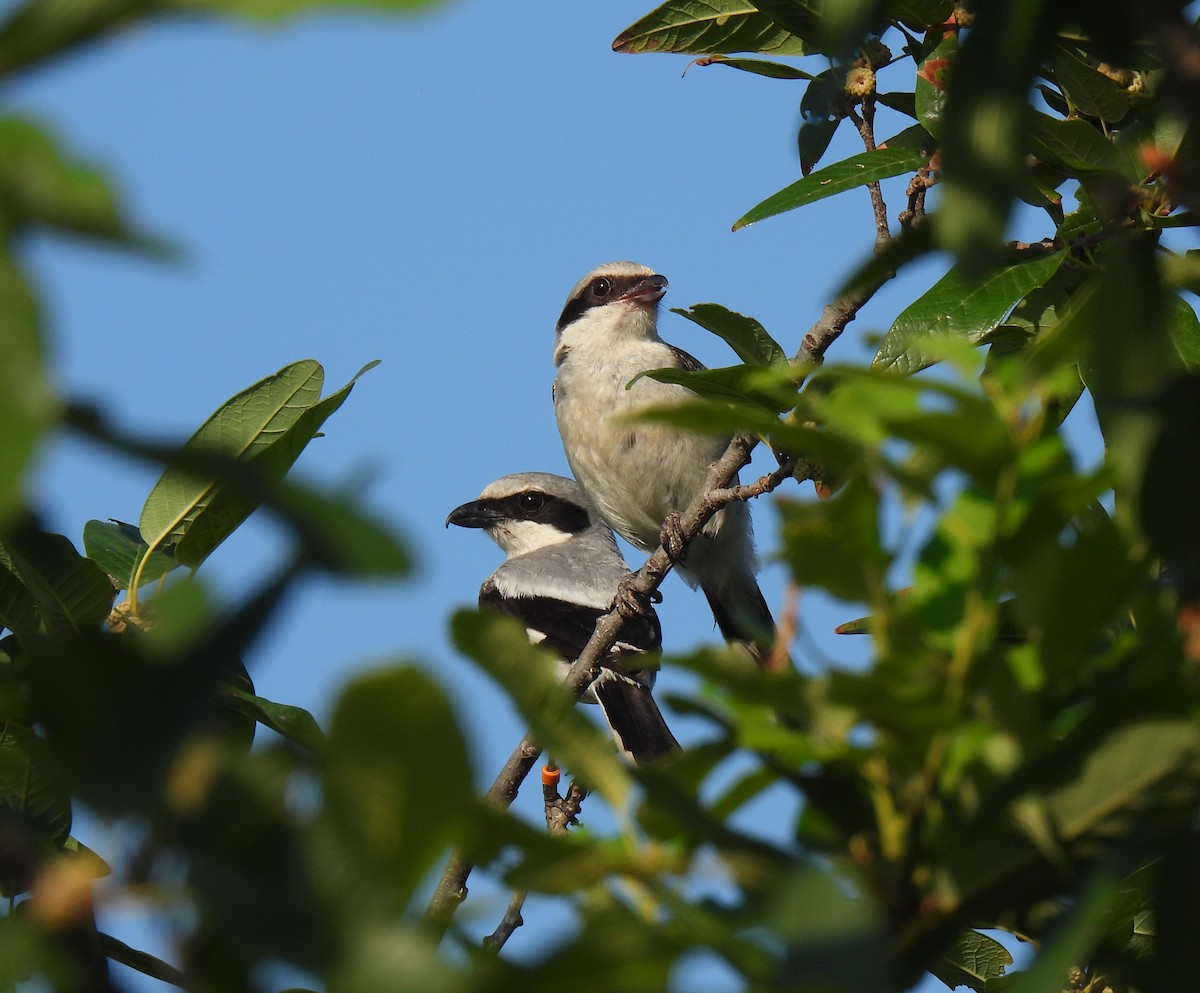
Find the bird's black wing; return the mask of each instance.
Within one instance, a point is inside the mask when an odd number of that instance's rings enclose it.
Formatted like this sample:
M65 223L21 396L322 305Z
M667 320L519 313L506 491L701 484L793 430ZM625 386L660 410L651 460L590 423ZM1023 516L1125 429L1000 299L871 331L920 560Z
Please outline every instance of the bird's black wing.
M515 617L528 628L543 635L541 643L569 662L578 658L594 632L598 619L608 612L608 608L598 608L545 596L504 596L489 579L480 589L479 608ZM657 651L661 645L661 629L656 615L652 610L648 615L627 621L618 641L615 654L624 657L634 652ZM636 668L626 661L625 666Z
M690 372L701 371L706 368L700 361L685 351L673 345L668 344L668 347L676 358L679 367L684 371Z

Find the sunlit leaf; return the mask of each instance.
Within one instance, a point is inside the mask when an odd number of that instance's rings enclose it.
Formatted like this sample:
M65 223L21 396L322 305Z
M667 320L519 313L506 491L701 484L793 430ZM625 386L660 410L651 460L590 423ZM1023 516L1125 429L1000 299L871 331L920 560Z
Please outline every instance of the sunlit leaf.
M782 29L769 17L745 0L668 0L619 34L612 44L614 51L626 53L669 52L692 54L729 54L739 52L754 52L771 55L804 55L809 50L799 38Z
M995 269L982 279L963 267L954 267L926 293L898 316L879 346L873 364L905 374L913 373L930 364L929 356L922 351L922 340L938 335L959 336L975 343L1001 323L1005 316L1022 297L1048 280L1062 263L1067 253L1065 249L1051 254L1039 256Z
M697 66L723 65L727 67L770 78L789 80L810 80L814 78L811 73L786 64L764 60L716 55L697 59L691 64Z
M914 171L924 164L925 159L918 151L890 148L856 154L808 175L758 204L734 223L733 229L738 230L758 221L876 181Z
M693 305L690 309L672 308L672 312L682 316L715 334L727 343L744 363L762 366L769 366L785 361L787 357L782 348L756 319L742 315L717 304L702 303Z
M756 406L778 413L791 408L796 400L795 383L791 373L784 367L742 366L691 371L669 368L649 371L641 375L659 382L685 386L705 399L722 404Z

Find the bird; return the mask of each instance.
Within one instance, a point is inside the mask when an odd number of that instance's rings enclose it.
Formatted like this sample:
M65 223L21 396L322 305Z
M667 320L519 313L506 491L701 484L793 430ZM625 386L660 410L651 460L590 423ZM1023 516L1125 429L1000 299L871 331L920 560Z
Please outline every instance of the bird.
M603 264L585 275L571 290L557 323L553 359L556 370L552 393L558 428L571 472L606 524L640 550L650 553L662 543L672 552L678 544L677 517L703 488L708 467L725 452L730 437L688 433L662 423L631 423L628 417L642 409L695 399L696 394L685 386L662 383L637 375L658 368L700 370L705 367L688 353L662 340L657 331L658 306L668 287L667 278L636 262L622 261ZM776 626L756 579L757 563L748 506L741 501L728 504L711 518L676 564L684 581L703 590L723 638L744 644L760 667L772 663Z
M479 609L515 617L525 624L531 641L553 650L562 662L564 676L590 639L600 618L610 611L621 582L630 573L611 531L602 523L574 480L548 472L521 472L504 476L487 485L477 499L454 508L445 524L482 529L506 554L506 560L480 585ZM639 765L680 749L651 693L657 670L643 667L640 656L661 650L661 626L653 609L626 622L618 641L609 651L583 700L598 704L622 752Z

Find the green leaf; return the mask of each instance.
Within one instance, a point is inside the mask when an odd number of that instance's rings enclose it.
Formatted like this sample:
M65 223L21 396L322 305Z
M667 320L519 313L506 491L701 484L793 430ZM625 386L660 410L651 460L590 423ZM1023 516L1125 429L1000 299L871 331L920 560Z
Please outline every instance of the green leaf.
M20 501L23 474L32 456L39 436L53 419L55 402L44 371L38 314L34 298L22 273L3 245L0 243L0 352L3 356L0 366L0 460L0 525L4 522Z
M1004 975L1006 970L1013 962L1012 956L1000 942L975 930L968 930L960 936L953 950L932 963L930 971L951 989L966 986L980 993L984 993L986 981Z
M224 691L225 698L238 710L279 734L314 753L320 753L325 743L325 735L311 714L300 707L276 703L236 686L227 686Z
M66 232L102 239L128 248L161 251L161 246L134 231L126 222L122 208L105 177L93 168L65 158L55 146L51 138L30 121L14 118L0 119L0 200L7 220L18 225L41 224Z
M1082 120L1058 120L1037 111L1033 116L1030 134L1032 150L1040 160L1072 176L1084 176L1100 172L1116 172L1120 164L1117 147L1094 126Z
M790 409L796 403L796 389L792 373L784 367L767 368L759 366L738 365L730 367L692 371L670 368L646 371L634 379L646 377L656 381L684 386L705 399L720 404L757 407L776 413Z
M35 602L42 622L48 631L69 631L98 630L108 617L116 591L106 574L91 560L81 556L66 537L25 527L4 536L3 544L12 567Z
M746 0L668 0L619 34L612 44L613 51L624 53L669 52L692 54L729 54L737 52L754 52L773 55L805 55L810 50L799 38L787 32Z
M186 988L189 982L188 977L178 969L166 962L146 952L132 947L112 936L98 931L97 936L100 948L105 957L147 976L181 988Z
M932 363L927 350L930 337L940 335L961 337L974 343L998 326L1015 304L1035 288L1045 283L1057 270L1067 255L1067 249L997 268L981 279L965 266L955 266L928 291L898 316L881 343L872 364L910 375Z
M701 66L722 65L731 68L770 78L789 80L810 80L814 78L813 74L789 65L760 59L734 58L718 55L695 59L690 65Z
M70 798L63 786L45 742L29 728L12 722L0 723L0 816L5 828L5 844L0 866L0 895L11 897L27 888L37 862L64 844L68 840L72 818Z
M947 34L931 53L923 60L918 69L915 85L913 109L915 117L926 132L936 138L940 136L949 85L950 72L958 50L958 37L956 31Z
M1182 296L1172 295L1169 302L1169 310L1167 316L1167 328L1175 354L1180 365L1189 372L1200 372L1200 322L1193 307Z
M803 121L797 133L797 148L802 176L809 175L824 155L839 127L843 118Z
M876 181L914 171L924 164L926 158L914 150L891 148L859 153L812 173L759 203L734 223L733 230L738 230L758 221Z
M90 519L84 526L83 534L84 546L87 556L116 581L119 589L128 589L139 564L149 549L137 527L117 521L104 522ZM150 555L150 560L141 572L140 580L143 585L154 582L181 564L176 559L156 549Z
M282 478L331 413L337 410L349 394L357 376L337 392L318 402L324 375L320 365L311 359L292 364L246 389L223 404L187 442L180 453L183 462L191 452L220 454L249 462L268 480ZM175 558L194 569L262 502L262 494L245 487L223 485L210 478L202 478L179 463L168 467L151 492L143 508L139 525L146 543L154 548L169 539L176 541Z
M787 361L787 356L782 348L756 319L742 315L717 304L701 303L692 306L690 310L672 307L672 312L684 317L716 335L726 342L744 363L760 366L769 366Z
M826 18L827 14L819 0L752 0L754 7L767 16L779 26L801 40L810 47L809 51L820 51L829 34Z
M1085 61L1076 48L1059 42L1052 51L1049 62L1057 83L1073 107L1087 116L1095 117L1111 123L1121 120L1130 110L1132 99L1116 82Z
M20 639L27 639L39 631L40 621L36 603L33 596L17 574L16 568L4 547L0 543L0 628L6 628L12 632Z
M415 888L445 849L457 842L469 808L473 780L464 738L446 696L426 675L412 667L394 667L362 675L349 684L334 707L322 763L323 820L337 844L336 855L347 878L342 891L353 895L356 914L366 910L388 918L403 910Z
M455 646L474 661L504 688L532 729L537 742L582 781L602 795L620 817L626 810L632 785L627 770L618 762L612 739L585 718L561 683L565 671L561 661L547 650L531 645L524 629L511 618L460 609L452 618L451 629Z

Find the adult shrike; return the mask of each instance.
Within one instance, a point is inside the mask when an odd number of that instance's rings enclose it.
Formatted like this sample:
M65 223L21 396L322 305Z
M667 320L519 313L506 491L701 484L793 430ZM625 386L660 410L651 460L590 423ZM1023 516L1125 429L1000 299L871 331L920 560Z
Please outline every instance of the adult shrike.
M593 633L599 618L610 610L621 582L629 573L611 531L600 522L574 480L547 473L531 472L507 475L488 485L477 500L461 505L450 513L445 523L483 529L504 551L508 557L479 588L479 608L517 617L525 625L532 641L558 653L566 670L579 656ZM583 699L599 704L620 748L638 763L680 748L651 694L656 671L639 669L638 656L661 648L661 628L652 609L645 616L629 620Z
M652 551L662 542L668 517L682 512L702 488L709 465L725 451L730 438L687 433L663 424L628 422L628 416L642 409L696 398L688 388L642 378L629 385L640 372L669 367L695 371L704 368L694 357L662 340L657 333L657 310L669 283L666 278L634 262L614 262L600 266L582 278L571 291L557 324L554 363L557 368L553 397L559 431L573 475L606 524L641 550ZM703 590L723 637L745 643L760 666L770 657L776 625L755 578L757 566L748 507L737 501L717 512L687 549L678 569L686 582Z

